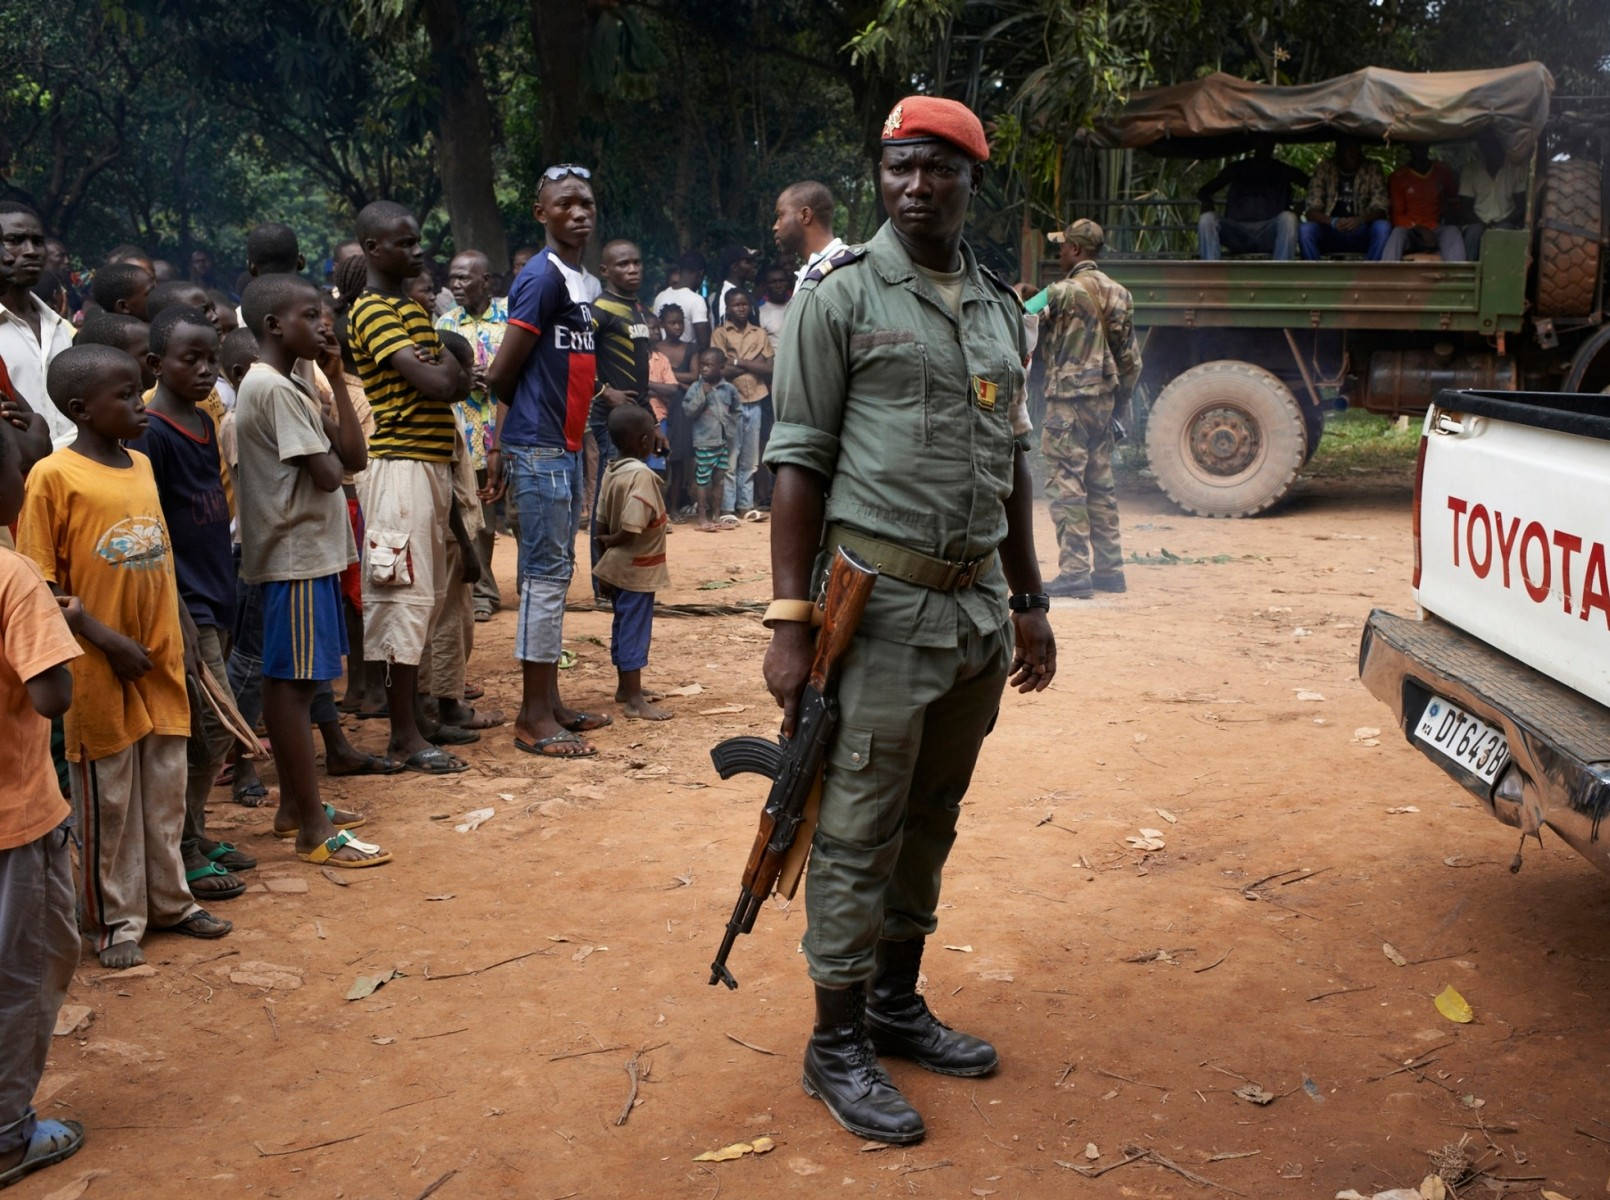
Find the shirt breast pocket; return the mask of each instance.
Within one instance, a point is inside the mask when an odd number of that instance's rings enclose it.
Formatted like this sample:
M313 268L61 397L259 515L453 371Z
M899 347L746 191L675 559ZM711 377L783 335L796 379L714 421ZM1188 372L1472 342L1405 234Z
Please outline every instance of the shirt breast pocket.
M851 336L852 367L855 392L875 402L886 425L880 432L892 449L927 447L933 442L931 399L931 368L927 346L910 330L876 330Z

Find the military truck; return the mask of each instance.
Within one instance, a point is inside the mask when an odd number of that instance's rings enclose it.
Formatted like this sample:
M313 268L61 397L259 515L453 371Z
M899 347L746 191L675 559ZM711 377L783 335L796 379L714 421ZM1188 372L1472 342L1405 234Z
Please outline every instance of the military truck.
M1424 413L1441 389L1596 392L1610 388L1610 328L1605 319L1605 141L1610 134L1610 110L1580 99L1551 106L1553 79L1541 64L1527 63L1499 70L1414 74L1372 68L1320 84L1277 88L1222 75L1135 93L1120 113L1085 139L1098 146L1204 159L1239 154L1260 134L1291 143L1354 136L1368 141L1446 143L1496 135L1511 162L1531 164L1524 228L1485 230L1477 261L1273 261L1253 257L1210 261L1135 256L1112 240L1102 268L1131 290L1146 363L1140 387L1149 398L1145 442L1150 468L1165 493L1187 512L1239 518L1265 512L1289 493L1322 437L1325 411L1345 404L1392 416Z

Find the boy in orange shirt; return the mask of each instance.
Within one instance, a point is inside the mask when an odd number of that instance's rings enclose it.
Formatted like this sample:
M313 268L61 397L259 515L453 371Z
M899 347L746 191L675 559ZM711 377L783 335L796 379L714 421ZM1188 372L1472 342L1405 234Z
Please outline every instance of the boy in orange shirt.
M197 639L179 599L170 543L149 459L122 446L146 430L139 365L125 352L105 346L75 346L56 356L46 377L51 399L79 428L73 444L36 465L28 478L17 534L18 545L57 592L77 594L85 607L79 635L86 653L72 664L76 701L64 717L71 790L82 836L83 920L104 967L127 968L145 961L139 943L149 927L205 938L224 937L233 927L200 909L187 887L180 846L185 813L186 749L191 720L184 676Z
M70 857L71 819L60 790L49 751L50 719L68 710L74 681L67 665L81 654L69 625L82 615L76 600L68 604L65 616L33 562L9 549L0 548L0 725L6 732L0 743L0 941L0 1161L0 1189L29 1173L73 1155L85 1141L79 1123L39 1119L30 1103L44 1069L54 1022L79 958ZM22 461L15 434L6 422L0 422L0 529L15 520L23 501Z

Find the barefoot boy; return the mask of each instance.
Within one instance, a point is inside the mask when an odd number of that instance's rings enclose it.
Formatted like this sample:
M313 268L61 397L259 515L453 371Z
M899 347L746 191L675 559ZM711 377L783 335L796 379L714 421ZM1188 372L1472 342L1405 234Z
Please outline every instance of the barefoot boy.
M31 1102L44 1068L54 1022L79 958L70 854L71 824L49 753L50 720L68 711L74 682L67 664L82 654L68 623L81 617L81 608L73 601L66 619L34 563L9 549L0 548L0 720L6 732L0 743L0 778L6 781L0 800L0 963L6 964L0 975L0 1190L41 1168L71 1156L85 1141L79 1123L38 1119ZM15 434L7 422L0 422L0 528L16 520L23 501L22 461Z
M139 945L148 927L208 938L225 936L233 927L199 908L185 882L180 847L185 815L186 746L191 724L185 682L189 617L180 604L169 537L149 460L120 442L139 437L146 429L138 365L124 352L105 346L74 346L53 360L46 381L52 400L79 428L74 444L35 465L29 477L18 527L18 545L59 593L77 594L84 606L80 638L87 652L73 663L75 702L65 715L66 754L71 763L70 784L83 842L83 920L104 967L127 968L145 961Z
M261 585L263 712L280 781L280 798L273 829L278 836L295 839L299 859L340 868L372 867L390 861L392 855L350 835L366 819L319 802L310 720L312 700L321 682L337 677L347 649L339 577L356 553L341 487L343 470L362 471L367 460L363 436L344 386L333 383L335 418L321 417L311 390L292 373L297 361L316 358L322 350L320 296L311 284L292 274L258 276L246 289L241 308L257 341L260 355L241 380L235 415L241 503L242 580Z
M230 531L231 513L222 482L217 433L212 417L199 407L211 396L219 374L219 338L208 315L196 308L169 305L154 318L149 331L149 364L158 381L145 410L150 420L145 433L130 445L150 459L171 541L180 598L195 626L200 659L220 690L230 692L225 661L234 620L236 582ZM246 883L231 872L255 868L256 860L229 844L208 839L205 830L205 802L234 738L206 702L199 680L188 680L192 727L187 754L186 810L182 850L187 882L197 899L222 900L244 893ZM180 286L199 292L195 284L161 285L157 289Z
M656 422L651 412L634 404L624 404L609 411L608 433L620 455L609 464L602 479L594 529L603 552L594 573L613 600L611 657L619 676L616 700L623 704L627 717L660 721L674 715L651 704L642 689L641 674L648 661L655 591L669 585L666 557L667 514L658 475L644 461L655 449Z
M683 399L683 409L691 425L694 454L694 491L700 531L715 532L720 528L716 520L723 497L724 478L728 465L728 439L738 417L740 398L734 386L723 379L726 357L722 351L713 347L698 355L699 377L689 387Z

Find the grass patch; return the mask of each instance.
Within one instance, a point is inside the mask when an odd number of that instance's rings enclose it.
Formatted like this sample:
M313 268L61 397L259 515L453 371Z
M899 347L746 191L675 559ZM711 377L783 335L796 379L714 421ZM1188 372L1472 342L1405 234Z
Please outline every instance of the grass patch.
M1411 417L1401 424L1389 418L1359 410L1349 410L1328 415L1325 432L1317 452L1303 473L1319 477L1379 471L1412 470L1418 447L1421 425L1420 419Z

